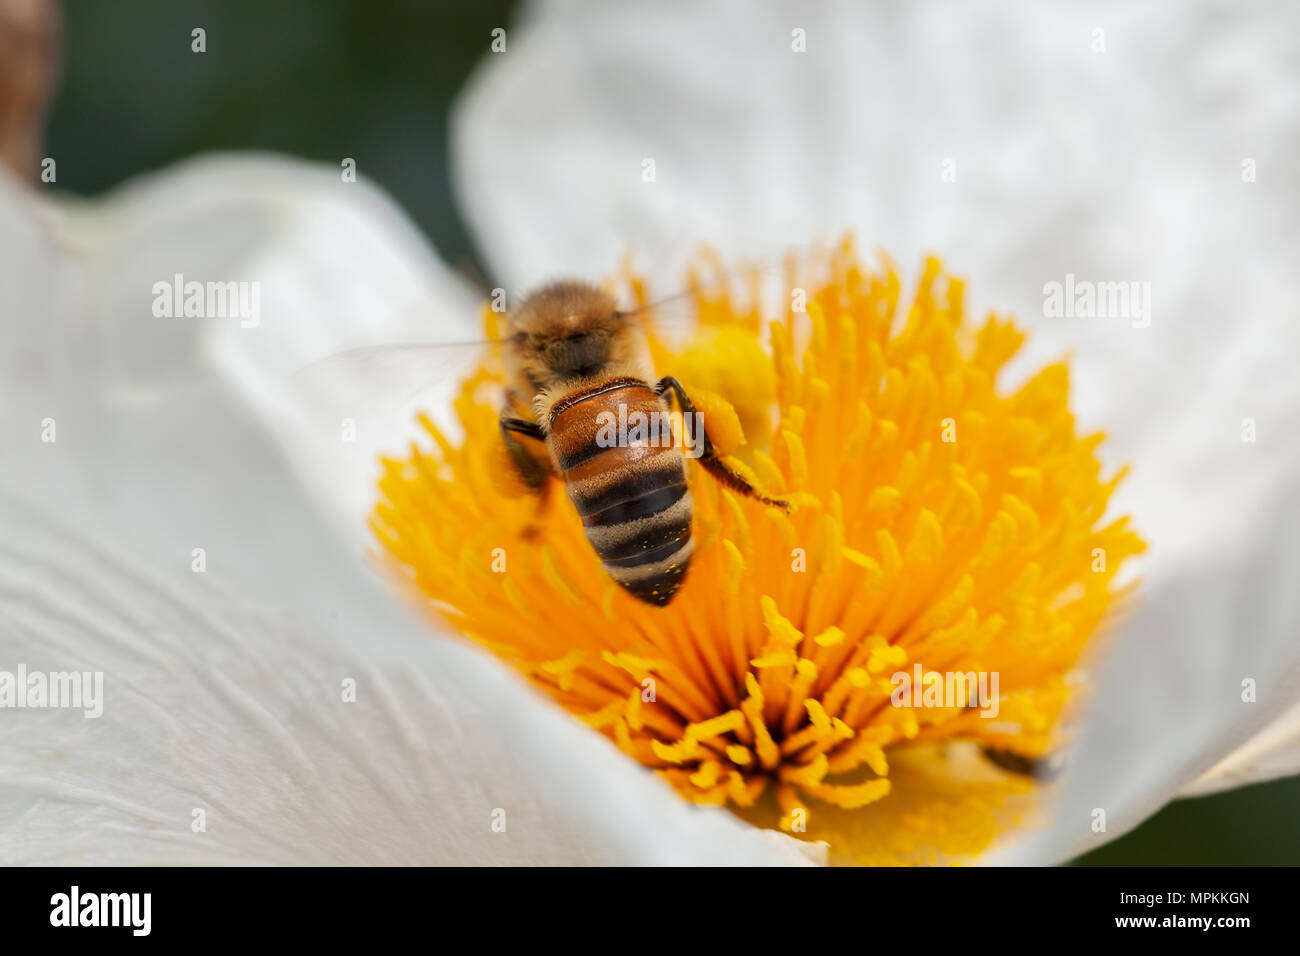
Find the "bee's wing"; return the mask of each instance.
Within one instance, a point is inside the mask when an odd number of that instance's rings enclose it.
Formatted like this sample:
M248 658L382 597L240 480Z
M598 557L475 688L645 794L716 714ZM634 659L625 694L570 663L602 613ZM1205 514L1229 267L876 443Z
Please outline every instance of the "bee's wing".
M718 268L704 274L695 269L688 275L683 289L666 297L649 299L625 310L624 314L644 324L648 332L669 347L680 345L691 331L708 318L707 312L711 305L726 302L737 311L744 312L753 306L763 317L784 313L792 272L789 263L770 262L725 270ZM645 299L643 289L633 286L632 297Z
M347 349L314 361L294 371L289 378L289 385L298 394L311 397L323 415L328 414L335 425L335 418L371 423L392 418L400 409L413 405L423 406L438 420L461 384L475 369L484 364L496 367L500 359L495 342L480 342L414 343L362 346Z
M490 369L499 363L498 349L486 341L469 342L415 343L350 347L293 368L268 369L243 362L239 371L244 389L282 443L290 447L290 460L299 471L305 488L338 524L337 528L363 548L368 542L366 518L374 504L383 456L404 456L413 441L426 446L430 440L416 420L417 412L426 412L453 441L460 437L451 406L466 378L485 362Z

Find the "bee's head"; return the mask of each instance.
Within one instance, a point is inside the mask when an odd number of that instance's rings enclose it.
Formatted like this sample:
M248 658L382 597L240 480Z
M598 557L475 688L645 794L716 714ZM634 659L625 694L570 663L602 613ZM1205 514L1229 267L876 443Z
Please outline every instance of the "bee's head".
M557 382L596 375L609 363L616 335L628 323L611 295L595 286L575 281L560 281L545 286L529 296L509 315L507 351L531 386L538 391Z

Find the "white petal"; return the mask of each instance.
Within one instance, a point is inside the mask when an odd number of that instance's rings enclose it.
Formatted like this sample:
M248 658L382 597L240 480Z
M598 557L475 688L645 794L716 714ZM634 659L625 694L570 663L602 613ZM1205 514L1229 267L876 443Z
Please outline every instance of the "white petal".
M1297 703L1183 790L1184 795L1202 795L1275 777L1294 773L1300 765L1300 703Z
M108 242L106 221L132 244L128 263L114 263L113 314L139 316L156 281L240 282L257 291L256 314L154 322L170 335L202 337L189 346L207 351L277 436L310 492L344 532L360 535L372 500L379 453L401 451L411 433L414 408L450 394L455 379L421 353L408 357L400 369L362 357L315 365L317 361L362 346L423 342L458 342L481 337L476 296L442 264L402 212L383 193L365 181L345 182L338 170L263 154L194 160L120 190L100 210L66 210L62 233L94 249Z
M103 674L95 707L11 710L1 722L0 858L5 864L244 863L301 864L737 863L800 862L792 846L774 845L724 812L696 812L570 719L462 653L429 641L407 649L401 658L341 651L322 635L239 612L195 575L157 575L120 553L9 502L0 502L6 534L0 565L6 588L0 654L8 672Z
M313 172L299 191L294 164L280 164L278 194L226 182L225 202L209 202L229 170L212 167L212 181L190 167L48 223L0 172L0 440L7 451L0 465L0 671L103 671L103 714L95 719L73 709L0 710L0 863L403 863L786 863L804 859L724 813L695 810L593 733L536 697L483 653L437 638L408 617L356 552L341 549L303 496L281 450L218 373L200 361L199 320L157 319L150 312L151 284L179 270L195 276L238 279L249 252L273 245L285 270L319 203L310 199ZM358 234L387 227L355 209L345 217ZM343 680L357 681L357 703L342 701ZM506 810L506 833L491 830L495 808ZM206 833L192 831L195 809L206 811Z
M1177 571L1152 581L1114 653L1103 659L1096 678L1099 697L1090 711L1085 734L1070 763L1053 825L1012 848L1002 862L1062 859L1090 850L1133 827L1267 723L1294 704L1297 692L1295 664L1277 664L1295 660L1294 636L1300 616L1300 597L1293 585L1300 559L1300 511L1292 509L1270 514L1256 513L1238 540L1183 557ZM1106 831L1094 833L1091 828L1096 810L1106 811ZM1256 702L1242 700L1246 679L1256 685ZM1295 772L1295 763L1272 765L1282 774ZM1232 586L1224 586L1224 574L1231 574ZM1254 779L1265 779L1261 764Z
M1287 171L1300 144L1300 34L1279 6L1222 11L1216 4L1103 4L1075 10L1050 5L935 3L905 5L696 3L688 13L651 3L536 5L504 54L489 58L463 99L455 147L464 206L497 271L519 284L552 272L607 272L628 243L655 254L681 237L710 239L726 253L753 253L853 228L867 248L879 242L910 268L931 248L968 279L972 307L1016 313L1034 335L1016 373L1070 350L1075 356L1074 403L1084 427L1108 430L1105 457L1137 466L1114 505L1133 514L1149 542L1144 603L1124 627L1099 674L1094 716L1080 742L1061 817L1038 849L1052 856L1090 836L1088 810L1106 807L1111 838L1163 803L1297 701L1300 613L1290 595L1300 553L1279 529L1294 511L1300 454L1291 438L1300 426L1300 329L1291 316L1300 238L1292 223L1300 186ZM1150 283L1150 319L1045 319L1044 285L1069 275L1096 282ZM1255 766L1258 772L1295 772L1294 749ZM1241 702L1241 681L1257 681L1258 704ZM806 30L807 53L791 51L795 29ZM1256 443L1241 441L1246 419L1259 431ZM644 159L654 159L655 182L642 179Z

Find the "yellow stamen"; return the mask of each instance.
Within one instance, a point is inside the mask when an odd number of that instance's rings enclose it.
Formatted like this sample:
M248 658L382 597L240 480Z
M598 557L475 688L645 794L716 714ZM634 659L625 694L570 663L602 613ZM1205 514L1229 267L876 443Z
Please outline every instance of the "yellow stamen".
M719 452L764 492L793 502L791 514L742 497L691 465L695 548L685 585L663 610L638 602L605 575L563 493L537 503L506 475L492 386L502 376L489 359L465 385L455 407L466 438L456 445L424 415L419 422L432 445L384 460L372 526L378 546L444 623L488 648L633 758L657 770L689 801L730 805L754 822L831 843L833 859L844 862L937 862L967 859L1027 813L1032 782L1006 773L979 756L985 747L1038 758L1062 745L1062 719L1078 684L1067 679L1095 632L1130 588L1116 575L1145 545L1124 519L1106 515L1119 474L1103 479L1096 453L1101 436L1079 434L1069 409L1067 365L1050 365L1014 389L999 387L999 373L1025 339L1011 323L993 317L972 325L964 314L964 287L929 259L911 304L893 267L867 270L845 241L797 279L807 305L765 325L757 309L729 293L696 291L698 332L678 349L650 331L656 370L684 381ZM976 700L963 675L997 677L995 698Z

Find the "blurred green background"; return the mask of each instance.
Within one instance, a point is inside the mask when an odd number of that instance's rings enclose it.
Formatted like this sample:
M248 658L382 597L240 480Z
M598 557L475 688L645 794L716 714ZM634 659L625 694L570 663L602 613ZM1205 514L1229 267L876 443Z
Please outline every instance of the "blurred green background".
M447 159L449 111L461 86L488 47L492 28L509 27L514 4L505 0L387 0L383 3L336 0L136 0L126 3L73 0L65 5L66 57L63 82L52 113L46 153L58 161L59 188L92 196L132 176L208 150L274 150L338 166L344 156L356 158L359 173L377 182L396 198L450 263L477 262L452 198ZM1293 864L1300 860L1300 777L1221 795L1176 802L1130 834L1079 859L1080 865ZM207 53L191 53L190 31L197 26L207 30Z
M338 166L344 157L356 158L358 174L376 182L394 196L451 263L473 256L451 196L447 156L449 111L456 94L490 43L491 29L507 26L514 3L503 0L383 0L132 0L110 3L93 0L66 0L63 82L51 115L46 151L57 159L59 188L95 195L129 177L208 150L274 150ZM206 54L191 52L191 30L206 29Z

